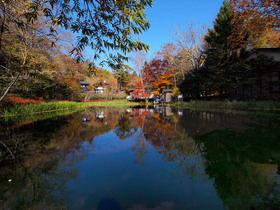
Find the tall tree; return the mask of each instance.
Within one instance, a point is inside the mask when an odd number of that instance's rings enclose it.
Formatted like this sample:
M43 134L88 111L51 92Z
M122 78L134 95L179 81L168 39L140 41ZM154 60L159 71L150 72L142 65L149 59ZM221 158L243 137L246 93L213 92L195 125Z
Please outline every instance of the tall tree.
M142 83L143 83L143 72L145 61L147 61L146 54L146 52L144 51L135 51L135 53L134 51L130 57L130 59L134 65L134 67L138 74L140 78Z
M234 66L238 61L238 48L232 44L230 37L232 36L233 26L231 21L233 13L228 0L225 0L214 22L214 29L209 29L208 33L205 37L207 44L207 48L206 52L207 56L205 66L209 72L210 72L216 87L220 94L227 93L230 89L232 87L238 84L238 74L239 73L235 72L239 70Z
M127 93L128 89L128 83L129 71L133 70L132 69L131 67L125 64L119 64L117 68L114 71L114 72L117 77L117 79L119 90L125 90Z
M161 51L158 51L156 54L158 59L165 60L168 62L169 66L169 70L170 72L173 76L173 80L176 88L177 85L177 81L176 76L183 72L180 64L182 63L180 61L179 63L178 54L179 52L177 47L174 43L170 42L172 43L167 43L162 46L161 47Z
M204 42L204 38L206 31L207 33L207 29L204 25L200 26L196 24L190 22L185 30L183 30L179 28L175 31L174 35L174 39L177 47L179 51L179 54L180 60L184 62L183 67L184 65L183 69L185 69L188 71L193 69L197 69L203 66L205 61L204 48L203 50Z
M0 6L0 23L1 27L0 34L0 52L1 56L0 60L1 82L3 82L0 101L5 97L12 87L19 79L23 79L23 76L28 76L31 74L38 76L38 72L41 72L43 68L51 68L49 65L52 58L50 57L52 40L47 36L46 29L48 26L48 22L40 17L37 17L37 21L29 24L24 16L28 10L31 1L1 1Z
M143 76L144 86L147 91L149 91L155 88L154 85L160 77L161 76L165 74L169 68L168 62L166 60L154 59L153 59L146 65L143 71Z

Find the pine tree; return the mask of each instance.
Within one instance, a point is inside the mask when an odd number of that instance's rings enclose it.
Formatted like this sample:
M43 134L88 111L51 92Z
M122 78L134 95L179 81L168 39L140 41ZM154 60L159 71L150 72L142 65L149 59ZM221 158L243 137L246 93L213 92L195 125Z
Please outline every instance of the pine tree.
M220 92L220 94L225 94L229 93L230 89L235 88L239 85L240 75L242 75L240 65L242 66L240 62L242 62L240 54L240 49L232 44L231 39L233 31L232 16L233 12L230 5L229 1L225 0L214 22L214 28L209 30L205 38L208 47L206 51L207 56L205 64L206 69L210 74L211 80L215 90Z

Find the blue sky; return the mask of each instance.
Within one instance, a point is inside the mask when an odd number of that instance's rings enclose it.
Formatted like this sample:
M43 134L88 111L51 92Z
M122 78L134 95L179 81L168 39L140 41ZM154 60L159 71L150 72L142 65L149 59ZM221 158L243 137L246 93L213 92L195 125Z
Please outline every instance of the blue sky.
M151 46L150 53L147 57L150 58L154 55L154 53L160 50L162 45L172 41L172 32L180 25L181 29L185 29L188 23L205 24L210 27L212 27L213 22L224 0L156 0L152 8L148 8L146 12L148 21L150 22L150 29L139 36L139 39ZM86 54L90 54L89 50ZM128 64L133 67L131 63Z
M187 25L188 23L205 24L210 27L212 27L215 18L224 0L156 0L152 8L148 8L146 12L147 18L151 24L150 29L142 34L140 38L143 42L149 44L151 48L151 55L160 50L162 45L172 41L172 33L179 25L183 30Z

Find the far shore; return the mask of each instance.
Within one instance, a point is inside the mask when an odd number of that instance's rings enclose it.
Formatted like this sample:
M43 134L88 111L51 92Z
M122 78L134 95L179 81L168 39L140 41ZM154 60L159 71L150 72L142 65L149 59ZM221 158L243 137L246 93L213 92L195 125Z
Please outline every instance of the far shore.
M26 104L22 105L18 104L13 106L5 107L0 110L0 117L7 117L23 115L38 114L46 112L54 112L63 110L74 109L82 110L88 107L96 107L125 108L139 106L149 106L154 105L153 103L135 102L130 102L126 100L112 100L108 101L84 102L59 101L55 102L45 102L33 104ZM231 109L256 110L260 110L267 111L271 110L278 111L280 110L280 101L191 101L189 102L180 102L160 103L156 105L163 106L167 106L175 108L193 108L197 107L202 108L208 108Z

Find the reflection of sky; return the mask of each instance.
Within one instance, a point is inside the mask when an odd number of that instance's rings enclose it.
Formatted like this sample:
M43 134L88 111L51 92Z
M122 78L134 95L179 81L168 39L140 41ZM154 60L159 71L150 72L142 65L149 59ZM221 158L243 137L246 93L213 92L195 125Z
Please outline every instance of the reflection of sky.
M139 165L134 163L136 152L132 149L137 143L137 138L141 133L139 128L136 133L125 140L120 140L113 131L94 138L95 144L94 150L89 154L88 158L77 163L76 167L79 171L79 175L76 180L70 181L68 185L72 192L68 205L73 209L96 209L99 201L105 198L110 198L118 202L122 209L184 209L189 208L194 209L222 209L222 203L219 199L211 180L201 181L198 180L194 181L187 175L178 176L174 170L178 169L177 162L165 162L154 148L149 145L148 152L143 158L144 165ZM177 173L183 173L179 169Z
M131 137L128 141L124 140L119 140L119 139L115 133L115 131L114 130L109 132L105 135L97 136L92 140L96 142L95 147L94 154L99 155L106 155L114 153L116 153L128 150L135 144L135 141L132 141L135 139L135 135Z

